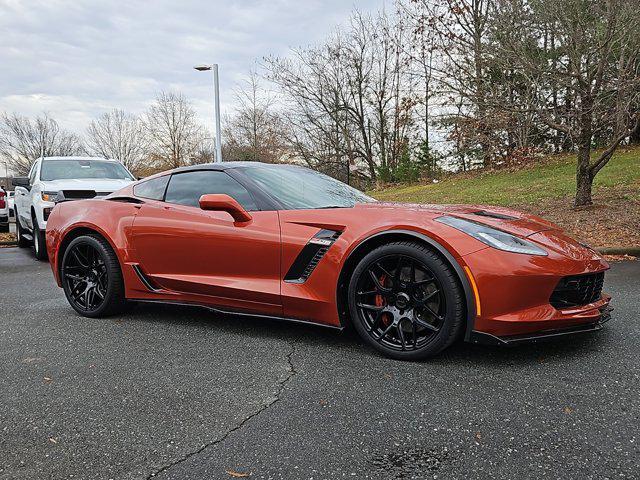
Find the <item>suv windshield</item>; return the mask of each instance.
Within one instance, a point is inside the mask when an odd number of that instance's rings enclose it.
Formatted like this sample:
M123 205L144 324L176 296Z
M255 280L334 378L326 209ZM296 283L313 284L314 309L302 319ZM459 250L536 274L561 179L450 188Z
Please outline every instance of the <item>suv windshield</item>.
M133 180L132 175L125 169L123 165L116 161L100 160L45 160L42 162L40 178L43 181L49 181L63 179L118 179Z
M328 176L306 168L286 165L274 167L249 167L242 169L245 174L275 198L287 209L307 209L352 207L357 203L367 203L376 201L360 191Z

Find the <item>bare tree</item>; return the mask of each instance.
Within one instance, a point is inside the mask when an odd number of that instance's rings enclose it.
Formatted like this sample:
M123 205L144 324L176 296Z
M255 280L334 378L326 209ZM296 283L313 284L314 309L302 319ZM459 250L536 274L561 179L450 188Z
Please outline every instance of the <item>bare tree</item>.
M151 153L151 157L160 167L169 168L175 168L189 164L197 150L199 143L203 137L203 130L197 119L195 111L191 104L182 93L161 92L157 95L155 103L150 106L146 114L145 122L146 130L149 136Z
M35 160L41 156L60 156L75 155L84 153L84 148L82 142L78 136L62 129L54 119L45 114L33 120L21 115L3 113L0 117L0 156L5 159L7 165L19 174L26 174Z
M134 171L141 167L143 162L148 158L149 150L149 143L143 122L137 117L127 114L123 110L115 109L104 114L91 122L87 130L86 139L87 150L92 154L106 158L118 159L130 170Z
M411 18L416 30L421 33L426 30L430 31L429 39L433 44L432 48L438 50L438 57L431 65L432 73L435 77L439 92L439 107L444 123L457 132L461 140L458 144L467 148L466 155L471 156L478 154L484 166L489 166L496 152L496 145L500 141L494 137L498 130L494 124L495 118L489 108L489 93L491 6L494 0L409 0L404 8L412 13ZM460 109L451 107L460 104Z
M246 160L272 163L279 162L284 152L285 140L284 126L282 118L274 109L274 96L264 88L256 71L252 70L241 88L237 89L236 96L237 105L232 114L225 118L224 134L225 140L225 157L236 160Z
M411 129L414 124L417 101L408 67L410 60L403 45L408 39L408 31L400 17L384 13L365 15L355 11L348 26L333 33L322 46L295 50L289 58L269 58L266 63L270 79L279 86L286 103L287 118L292 145L296 155L312 166L340 178L349 177L352 169L365 175L374 183L380 173L385 178L398 167L401 157L406 153Z
M536 98L533 109L541 123L565 135L577 146L577 158L575 207L592 204L592 187L595 176L608 162L619 145L640 129L640 36L640 9L637 1L611 0L530 0L500 0L498 22L504 30L502 58L526 78L529 84L535 86ZM569 100L567 107L560 112L554 103L553 93L559 91ZM541 35L552 30L554 42L545 42ZM602 152L592 159L593 145L603 146Z

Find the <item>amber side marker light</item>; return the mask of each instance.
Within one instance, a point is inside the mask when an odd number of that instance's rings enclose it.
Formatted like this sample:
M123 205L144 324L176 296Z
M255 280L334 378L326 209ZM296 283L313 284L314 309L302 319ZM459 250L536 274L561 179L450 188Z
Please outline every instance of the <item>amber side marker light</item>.
M476 282L468 266L463 266L464 269L471 284L473 290L476 306L476 316L481 316L481 307L479 294Z

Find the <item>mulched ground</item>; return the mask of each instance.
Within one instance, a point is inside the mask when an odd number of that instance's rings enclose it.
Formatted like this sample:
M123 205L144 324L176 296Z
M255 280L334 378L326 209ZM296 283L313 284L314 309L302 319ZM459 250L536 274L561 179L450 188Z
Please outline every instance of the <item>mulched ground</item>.
M14 233L6 233L2 232L4 233L0 233L0 242L13 241L17 240Z
M593 197L594 205L577 209L571 207L573 199L569 197L547 200L535 205L520 205L515 208L534 214L539 215L563 227L568 234L596 248L611 247L640 247L640 202L637 189L633 187L615 187L601 190Z

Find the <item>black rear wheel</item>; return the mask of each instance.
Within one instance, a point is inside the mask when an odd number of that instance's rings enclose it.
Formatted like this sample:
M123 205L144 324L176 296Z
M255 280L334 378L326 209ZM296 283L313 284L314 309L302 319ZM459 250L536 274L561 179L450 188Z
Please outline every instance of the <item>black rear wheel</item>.
M124 284L118 259L111 247L103 238L96 235L84 235L73 240L65 250L61 268L61 278L65 294L72 307L83 316L92 317L101 317L121 312L128 305L124 296Z
M349 307L354 326L364 340L379 351L392 358L411 360L419 360L435 355L452 343L460 332L464 313L464 296L451 268L439 255L422 245L411 242L395 242L375 249L363 258L354 271L349 285Z

